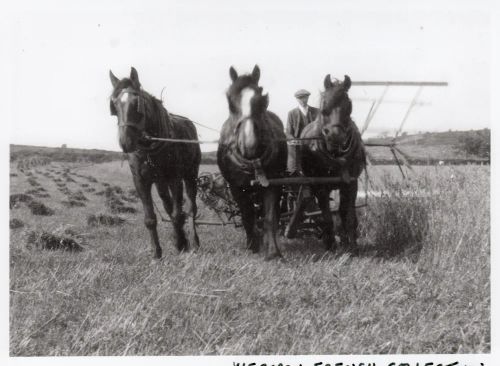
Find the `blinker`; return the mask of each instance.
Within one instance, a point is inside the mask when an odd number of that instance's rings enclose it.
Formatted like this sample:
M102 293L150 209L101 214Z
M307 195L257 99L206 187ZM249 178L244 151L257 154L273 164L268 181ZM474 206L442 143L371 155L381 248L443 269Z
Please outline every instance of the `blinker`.
M117 111L113 101L111 99L110 102L110 114L113 115L117 115Z

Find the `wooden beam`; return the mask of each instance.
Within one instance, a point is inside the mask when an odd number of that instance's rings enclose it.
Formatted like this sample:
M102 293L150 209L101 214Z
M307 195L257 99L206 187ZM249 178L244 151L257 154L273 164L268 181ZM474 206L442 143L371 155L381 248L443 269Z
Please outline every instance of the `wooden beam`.
M206 225L211 226L209 225L218 226L235 225L235 223L234 222L226 221L216 222L218 221L209 221L199 220L195 220L195 224L198 226L199 225ZM162 221L165 222L170 222L172 221L168 218L162 218Z
M274 178L268 179L270 186L283 185L294 185L311 184L315 185L316 184L333 184L344 183L341 177L290 177L288 178ZM250 183L253 186L259 185L258 181L254 180ZM350 178L350 181L353 182L357 180L357 178Z
M421 81L353 81L351 85L360 86L448 86L448 82Z

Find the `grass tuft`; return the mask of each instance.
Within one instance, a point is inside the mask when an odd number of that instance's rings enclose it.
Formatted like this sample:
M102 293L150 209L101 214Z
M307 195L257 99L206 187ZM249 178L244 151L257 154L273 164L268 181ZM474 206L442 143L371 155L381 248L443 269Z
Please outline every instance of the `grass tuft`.
M16 218L12 218L14 219L10 219L9 224L10 229L15 229L19 228L24 227L24 222Z
M19 207L19 203L21 202L28 203L32 201L33 199L33 197L31 195L27 194L19 193L21 194L11 194L10 197L9 207L12 209L13 208Z
M29 202L28 206L31 211L32 215L50 216L54 215L55 211L47 206L41 202L33 200L34 201Z
M66 251L79 252L83 250L83 248L73 237L67 236L63 236L48 232L44 231L40 232L32 231L28 235L27 241L28 247L33 246L38 249L51 250L62 250Z
M85 207L86 205L84 202L76 200L71 199L69 200L61 201L61 205L62 204L66 207L70 208L77 207Z
M92 226L97 226L101 225L106 226L115 226L123 224L126 220L118 216L112 216L104 214L92 214L87 217L87 225Z

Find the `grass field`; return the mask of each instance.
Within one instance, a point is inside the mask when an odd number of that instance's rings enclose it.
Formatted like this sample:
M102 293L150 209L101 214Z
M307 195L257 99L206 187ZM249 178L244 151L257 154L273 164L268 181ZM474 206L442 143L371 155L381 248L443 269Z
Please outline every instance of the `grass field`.
M159 261L152 260L140 202L136 202L127 163L114 162L82 167L53 163L21 172L11 166L10 314L10 352L12 356L85 355L208 355L231 354L352 354L417 353L477 353L490 351L490 167L473 166L451 167L417 167L410 180L402 181L395 167L374 167L370 169L371 189L381 193L382 197L370 197L368 208L359 212L361 253L358 257L325 253L316 237L280 241L285 261L264 262L263 257L245 251L243 230L230 227L199 227L201 249L196 253L177 253L170 240L170 224L163 223L158 226L165 259ZM47 250L43 232L54 237L53 246L68 246L70 241L83 250ZM118 216L126 221L97 221L98 214ZM213 218L213 214L205 207L200 207L202 218ZM47 216L34 214L45 212L33 201L47 205ZM201 170L215 169L204 165Z

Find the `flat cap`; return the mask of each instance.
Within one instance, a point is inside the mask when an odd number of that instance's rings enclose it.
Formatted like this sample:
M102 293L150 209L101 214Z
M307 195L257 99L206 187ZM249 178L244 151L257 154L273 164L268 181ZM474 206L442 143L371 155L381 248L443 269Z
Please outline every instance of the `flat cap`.
M304 89L301 89L297 91L294 95L297 99L298 98L305 96L309 96L310 95L310 91L309 93L308 91Z

